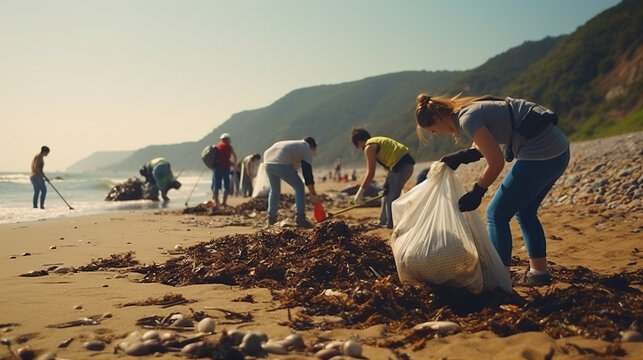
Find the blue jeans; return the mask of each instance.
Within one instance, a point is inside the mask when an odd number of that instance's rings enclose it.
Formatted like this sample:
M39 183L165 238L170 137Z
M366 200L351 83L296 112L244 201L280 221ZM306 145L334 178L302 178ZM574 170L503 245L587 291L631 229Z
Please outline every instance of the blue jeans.
M43 177L32 175L30 179L34 189L33 202L33 207L37 209L39 194L40 196L40 207L44 209L44 204L47 192L47 188Z
M267 173L270 186L268 205L268 214L269 218L276 218L281 191L280 187L282 179L295 189L295 199L296 213L299 215L305 214L305 186L294 167L290 164L265 164L266 173Z
M491 239L504 265L509 267L512 253L512 238L509 221L515 215L521 229L529 257L534 259L546 257L546 245L544 231L537 215L537 211L541 203L556 181L563 173L569 162L570 154L569 150L555 158L541 161L519 160L512 167L489 204L486 213L488 231Z
M212 184L211 189L213 191L217 191L223 189L227 192L230 188L230 168L215 168L213 174ZM223 182L223 188L221 183Z
M393 228L392 209L392 202L400 197L402 189L412 174L414 166L413 164L405 164L397 171L391 171L387 173L386 183L388 187L387 195L382 198L379 222L381 225L385 225L389 228Z

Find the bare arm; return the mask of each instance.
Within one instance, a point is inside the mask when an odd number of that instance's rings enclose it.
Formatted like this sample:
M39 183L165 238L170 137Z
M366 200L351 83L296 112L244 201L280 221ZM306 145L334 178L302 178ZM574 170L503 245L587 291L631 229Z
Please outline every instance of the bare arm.
M376 154L377 144L369 144L364 149L364 153L366 161L367 167L367 172L361 185L361 189L367 189L371 182L373 178L375 173L376 163Z
M485 126L481 126L476 132L473 137L474 146L480 151L486 160L487 164L480 179L477 182L479 186L486 189L495 181L501 172L504 166L504 158L499 146L495 139Z

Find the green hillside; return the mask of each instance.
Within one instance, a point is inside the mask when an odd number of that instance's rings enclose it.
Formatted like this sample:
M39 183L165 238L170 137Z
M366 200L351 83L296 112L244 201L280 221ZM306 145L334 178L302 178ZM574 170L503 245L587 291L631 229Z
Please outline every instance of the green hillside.
M349 142L350 129L355 126L364 126L374 135L388 136L402 141L412 149L420 162L435 159L447 152L469 144L454 144L450 136L435 137L425 148L419 145L415 132L414 108L418 92L453 95L461 92L466 95L488 94L528 98L554 109L559 115L561 128L573 139L585 139L643 130L643 102L640 65L643 58L643 1L625 0L616 6L601 13L569 35L526 42L492 58L477 68L462 72L436 71L411 71L388 74L340 84L315 86L292 91L267 107L237 113L199 141L179 144L150 146L139 150L120 163L110 166L108 170L135 170L154 156L165 156L172 164L174 169L201 170L200 151L208 144L216 143L221 132L231 133L234 149L240 157L253 152L261 153L275 141L313 136L319 143L316 165L328 166L340 157L345 164L362 163L362 156Z

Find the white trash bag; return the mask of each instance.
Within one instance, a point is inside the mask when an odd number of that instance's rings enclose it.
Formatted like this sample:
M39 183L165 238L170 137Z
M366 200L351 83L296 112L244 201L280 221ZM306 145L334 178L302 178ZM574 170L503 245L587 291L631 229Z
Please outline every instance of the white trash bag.
M458 200L466 191L452 170L444 162L434 162L425 181L412 189L392 203L392 213L395 226L391 240L391 246L400 280L464 288L476 294L486 289L494 291L498 289L508 293L512 292L511 280L492 243L477 211L461 212L458 207Z
M252 180L253 184L253 189L252 196L253 198L262 197L267 197L269 193L270 186L266 170L265 171L265 166L263 162L261 162L258 167L256 177Z

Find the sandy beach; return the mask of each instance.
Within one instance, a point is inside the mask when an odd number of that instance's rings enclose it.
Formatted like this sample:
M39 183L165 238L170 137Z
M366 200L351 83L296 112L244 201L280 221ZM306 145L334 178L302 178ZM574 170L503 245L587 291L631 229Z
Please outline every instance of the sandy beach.
M258 213L244 223L227 217L202 214L183 214L179 211L129 211L25 223L0 225L2 252L0 259L0 337L10 341L12 347L0 346L0 359L13 359L18 348L30 347L38 357L55 353L59 359L179 358L184 356L175 352L144 356L130 356L114 349L133 331L145 332L150 329L136 324L140 319L179 313L189 317L201 311L215 319L216 327L213 333L202 337L215 343L225 328L264 332L271 339L282 339L295 332L303 337L307 348L291 350L286 355L264 354L266 358L287 359L313 358L318 347L331 341L354 339L363 343L363 357L370 359L595 359L602 358L643 359L643 342L630 342L619 339L602 340L579 331L579 335L555 338L542 331L525 331L501 337L491 329L473 332L462 331L441 335L429 332L419 345L417 333L414 343L404 343L408 329L397 329L386 323L362 326L295 329L289 319L299 308L285 309L268 288L212 284L177 286L140 282L144 274L130 271L132 267L77 271L97 259L130 252L139 265L163 264L184 254L181 250L228 235L250 235L258 233L265 214ZM617 138L576 144L572 147L572 161L567 172L552 191L539 213L548 238L548 260L561 271L583 267L601 276L625 274L639 280L625 285L629 297L642 305L643 231L641 195L643 172L640 151L643 137L642 133ZM366 224L378 218L379 208L359 208L336 218L351 227ZM514 256L523 261L527 258L518 226L513 220ZM465 185L469 188L482 163L456 171ZM160 299L169 294L182 297L187 302L163 305L144 304L149 298ZM542 295L575 286L565 280L555 281L553 285L536 290ZM319 193L331 194L350 184L318 182ZM363 234L388 240L392 230L370 227ZM106 344L101 351L87 350L83 343L96 340ZM535 296L528 288L514 287L520 296ZM198 335L197 330L173 331L187 337ZM60 326L80 319L94 324ZM640 332L643 320L639 318L631 326ZM239 205L248 199L232 198L231 205ZM233 315L251 314L251 320L244 321ZM623 154L607 153L618 144ZM479 211L483 217L489 193ZM511 271L519 273L525 269L516 265ZM72 338L65 348L59 346ZM379 180L384 170L378 169Z

